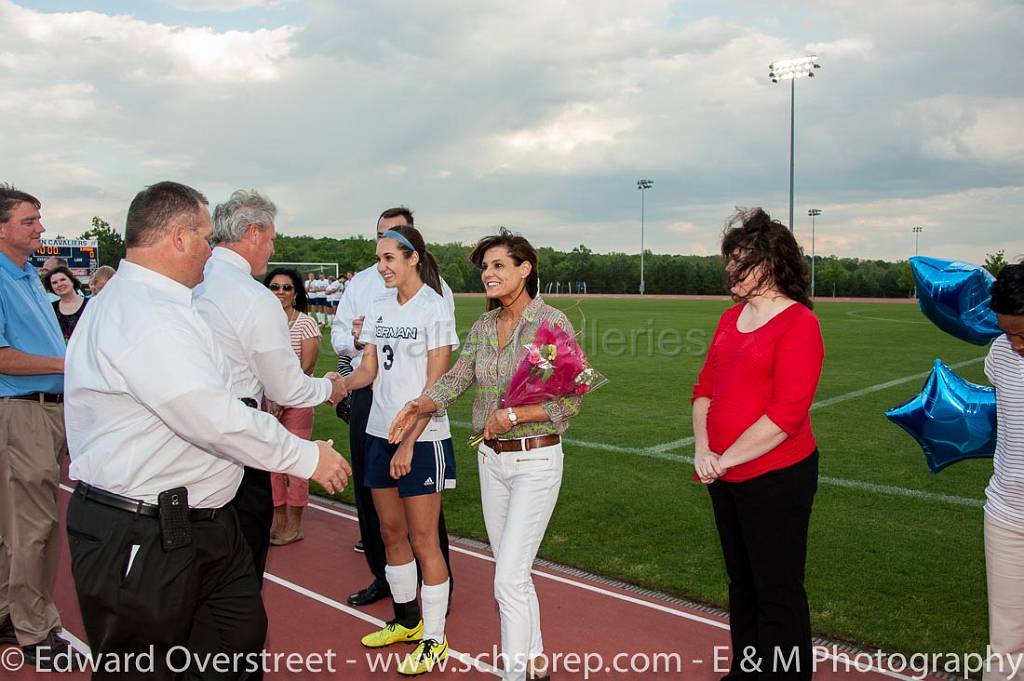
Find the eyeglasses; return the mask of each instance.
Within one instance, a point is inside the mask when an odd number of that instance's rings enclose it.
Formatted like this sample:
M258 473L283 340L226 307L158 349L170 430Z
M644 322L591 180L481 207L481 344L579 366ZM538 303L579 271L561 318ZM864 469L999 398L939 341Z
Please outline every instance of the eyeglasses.
M294 286L290 284L270 284L269 287L270 290L275 292L279 291L290 292L294 290Z

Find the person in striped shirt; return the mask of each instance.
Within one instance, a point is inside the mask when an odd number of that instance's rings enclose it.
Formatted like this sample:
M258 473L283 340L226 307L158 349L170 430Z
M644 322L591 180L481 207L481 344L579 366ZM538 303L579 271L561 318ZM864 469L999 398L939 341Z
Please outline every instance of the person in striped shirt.
M321 332L318 323L308 315L308 300L300 276L296 270L287 268L276 268L265 276L264 283L279 300L287 318L291 346L299 360L303 373L313 375L320 347ZM283 473L272 473L270 477L274 508L274 524L271 531L270 544L276 546L286 545L304 539L301 521L304 509L309 503L308 480ZM276 416L288 431L304 439L311 439L314 422L314 407L289 407L268 403L268 411Z
M990 305L1004 334L995 339L985 360L985 374L996 389L997 437L993 474L986 491L984 529L988 590L990 655L983 679L987 681L1024 680L1024 587L1024 263L1005 266L992 287Z

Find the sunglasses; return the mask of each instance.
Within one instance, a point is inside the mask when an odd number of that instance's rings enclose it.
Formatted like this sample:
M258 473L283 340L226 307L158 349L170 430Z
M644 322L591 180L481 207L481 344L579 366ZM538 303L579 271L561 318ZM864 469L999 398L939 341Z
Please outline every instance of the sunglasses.
M290 292L294 290L294 286L290 284L270 284L269 287L270 290L275 292L279 291Z

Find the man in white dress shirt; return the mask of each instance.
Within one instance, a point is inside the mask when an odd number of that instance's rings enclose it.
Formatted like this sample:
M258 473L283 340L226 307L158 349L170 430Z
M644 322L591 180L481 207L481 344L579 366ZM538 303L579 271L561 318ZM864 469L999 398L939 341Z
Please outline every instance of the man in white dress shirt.
M373 504L371 490L364 485L366 429L373 400L372 387L352 391L349 430L354 490L363 551L374 579L367 587L348 596L347 601L350 605L359 606L367 605L391 595L385 574L386 558L379 519ZM346 286L333 321L331 334L332 344L339 357L339 370L348 374L359 365L363 347L358 341L367 311L374 299L382 295L397 295L395 289L388 289L374 264L355 275ZM404 206L384 210L377 220L376 239L393 226L414 224L413 212ZM439 542L448 568L450 581L449 601L453 588L447 531L442 508L439 519ZM446 282L441 280L443 296L454 316L454 297Z
M213 210L213 253L205 265L204 280L194 290L195 307L212 331L231 371L233 395L258 405L264 397L284 407L307 407L340 400L345 394L339 374L330 373L322 379L305 375L290 343L287 319L277 298L253 276L264 276L274 250L276 205L258 192L239 190ZM247 466L241 486L232 503L238 512L242 531L252 551L258 578L262 580L268 552L273 510L270 476L266 470Z
M172 679L165 654L173 647L186 644L200 604L214 615L220 651L240 654L240 664L227 677L243 678L258 664L267 626L252 560L231 501L243 477L243 464L314 479L333 493L347 483L346 467L330 442L309 442L291 435L273 417L243 404L231 391L232 377L214 336L193 306L192 290L202 279L212 230L206 199L191 187L163 181L140 192L129 207L125 233L127 252L116 276L82 318L67 351L65 424L71 457L70 477L79 482L68 506L67 525L74 580L86 633L94 654L118 655L123 665L126 654L153 651L154 679ZM131 669L125 678L141 677L141 670ZM93 679L110 677L100 670Z

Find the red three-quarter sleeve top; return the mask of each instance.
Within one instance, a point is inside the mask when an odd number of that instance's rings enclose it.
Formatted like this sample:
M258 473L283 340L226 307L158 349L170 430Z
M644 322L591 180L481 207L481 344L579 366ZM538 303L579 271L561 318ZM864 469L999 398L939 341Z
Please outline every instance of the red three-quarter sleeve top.
M745 304L741 303L726 310L720 319L704 364L692 394L692 400L702 397L710 398L707 425L710 450L722 455L752 424L765 415L789 436L781 444L758 458L730 468L721 479L728 482L740 482L793 465L813 453L816 448L809 412L819 380L824 356L824 348L818 319L811 310L799 303L791 305L754 331L747 333L737 330L737 319Z

